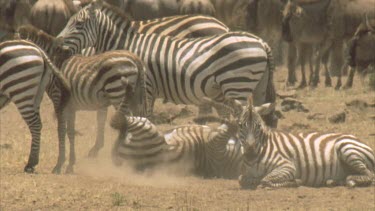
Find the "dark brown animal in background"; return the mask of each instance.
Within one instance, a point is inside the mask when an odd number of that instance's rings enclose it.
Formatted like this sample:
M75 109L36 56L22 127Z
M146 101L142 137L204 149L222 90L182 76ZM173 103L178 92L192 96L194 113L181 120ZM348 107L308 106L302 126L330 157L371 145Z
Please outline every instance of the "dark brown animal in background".
M76 8L71 0L38 0L31 9L30 16L30 23L36 27L54 36L58 35L60 31L64 28L69 19L73 14L77 12Z

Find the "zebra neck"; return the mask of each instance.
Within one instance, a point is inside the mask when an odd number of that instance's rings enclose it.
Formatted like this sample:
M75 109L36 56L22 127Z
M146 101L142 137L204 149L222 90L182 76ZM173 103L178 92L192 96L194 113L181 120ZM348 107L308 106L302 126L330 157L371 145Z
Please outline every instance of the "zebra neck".
M254 122L253 129L253 135L256 141L257 142L255 142L257 146L256 148L258 148L262 146L267 144L268 140L270 139L271 133L271 129L268 128L260 118L262 117L258 116L257 117Z
M27 39L28 40L34 43L40 47L47 55L48 57L52 58L53 50L52 45L53 47L53 40L42 39L41 37L35 36L28 36Z

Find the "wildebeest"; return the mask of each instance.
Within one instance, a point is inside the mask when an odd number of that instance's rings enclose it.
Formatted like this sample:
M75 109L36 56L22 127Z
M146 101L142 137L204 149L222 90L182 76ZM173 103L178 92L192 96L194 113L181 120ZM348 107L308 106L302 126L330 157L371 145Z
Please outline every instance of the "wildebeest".
M371 64L375 64L375 19L369 20L366 15L364 22L359 25L353 37L349 42L348 49L348 63L351 67L350 73L344 88L348 88L352 87L353 82L353 78L356 71L364 75L365 69Z
M30 0L0 0L0 31L14 32L17 28L18 27L25 24L28 24L31 5L29 1Z
M250 0L246 8L245 23L246 29L251 32L256 34L261 37L266 41L267 41L272 48L274 53L275 60L278 64L283 63L283 51L282 47L286 44L281 40L281 29L282 11L286 2L278 0Z
M374 17L375 15L373 4L373 0L301 0L297 1L289 0L288 3L293 6L294 10L286 16L284 16L284 22L283 26L294 27L296 32L301 32L309 35L313 37L317 36L321 37L323 35L324 38L317 47L319 48L317 55L317 61L319 61L321 57L329 52L331 59L331 72L338 76L338 82L335 88L341 87L341 70L345 65L343 59L343 47L346 40L352 37L357 27L361 22L363 14L368 13L370 18ZM314 77L312 81L315 87L319 81L319 76L320 62L315 63ZM290 33L289 36L295 39L302 35ZM290 32L294 30L289 30Z
M31 9L30 16L30 23L35 26L50 34L54 36L58 35L59 33L65 26L70 17L76 12L77 12L76 8L71 0L38 0Z

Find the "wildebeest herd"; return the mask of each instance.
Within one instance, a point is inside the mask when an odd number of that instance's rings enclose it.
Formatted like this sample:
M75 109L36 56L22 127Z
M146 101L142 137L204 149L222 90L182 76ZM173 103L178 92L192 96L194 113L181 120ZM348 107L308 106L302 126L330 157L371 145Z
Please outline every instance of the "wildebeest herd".
M344 88L351 88L355 71L363 73L375 62L375 13L373 0L240 0L236 1L214 0L159 0L155 1L109 0L78 1L64 0L46 1L10 0L1 2L0 85L0 109L10 102L14 103L28 126L32 135L31 151L24 172L33 173L39 161L39 148L42 123L39 109L43 94L47 93L53 104L57 118L59 146L58 160L53 172L60 173L65 160L65 134L69 137L70 147L69 162L65 173L73 173L75 161L75 113L79 110L97 110L97 140L88 155L95 158L104 144L104 126L108 108L112 104L116 111L109 124L120 134L112 147L112 160L115 165L120 165L124 162L138 170L178 164L185 165L192 173L208 178L238 179L242 188L270 187L327 186L345 185L349 187L368 186L375 183L375 159L373 150L352 135L330 132L325 133L291 134L277 130L276 97L273 74L280 57L274 58L273 54L282 54L286 45L288 52L287 61L288 71L287 86L294 86L297 80L294 72L298 63L301 67L302 78L297 88L316 87L320 80L320 64L325 65L325 86L331 86L331 76L337 76L336 90L341 87L341 75L349 68L349 76ZM158 97L166 102L198 106L199 114L194 125L183 125L169 131L160 131L154 123L153 106ZM308 81L305 73L306 60L309 64L310 76ZM206 126L207 122L220 122L218 127ZM218 117L212 114L213 108L217 111Z

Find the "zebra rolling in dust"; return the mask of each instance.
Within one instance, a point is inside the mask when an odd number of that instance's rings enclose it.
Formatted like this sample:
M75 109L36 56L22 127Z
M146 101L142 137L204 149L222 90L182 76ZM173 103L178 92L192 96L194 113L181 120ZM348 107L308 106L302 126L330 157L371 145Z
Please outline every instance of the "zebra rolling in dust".
M188 170L186 173L191 173L208 178L214 177L231 179L238 178L242 161L242 157L240 149L240 144L232 139L237 133L237 126L235 121L227 120L223 120L224 124L214 129L208 126L198 125L179 126L173 129L163 133L153 124L146 118L123 115L116 115L112 120L111 124L113 128L119 131L119 136L113 147L112 156L114 164L119 165L125 162L137 169L156 168L162 166L172 167L177 166Z

